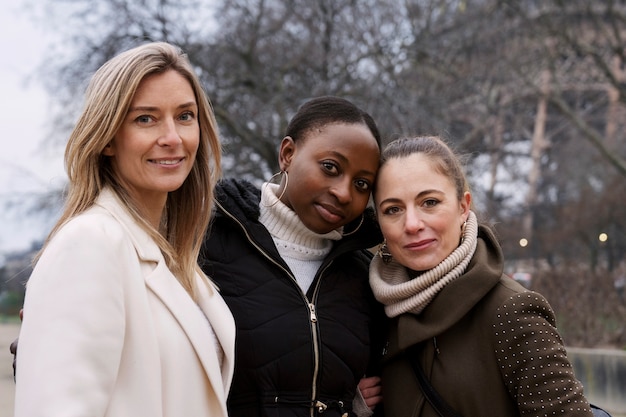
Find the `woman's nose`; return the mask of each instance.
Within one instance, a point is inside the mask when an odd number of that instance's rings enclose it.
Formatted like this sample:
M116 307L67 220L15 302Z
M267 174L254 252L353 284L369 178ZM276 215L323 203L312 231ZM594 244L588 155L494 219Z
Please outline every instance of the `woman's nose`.
M352 184L350 180L346 179L342 179L337 181L331 189L331 192L337 199L341 204L346 204L352 202L352 195L351 191Z
M178 131L176 123L172 120L163 124L163 129L159 138L158 143L161 146L174 146L182 143L181 137Z
M409 233L413 233L419 230L423 227L423 222L416 209L407 209L405 220L405 230Z

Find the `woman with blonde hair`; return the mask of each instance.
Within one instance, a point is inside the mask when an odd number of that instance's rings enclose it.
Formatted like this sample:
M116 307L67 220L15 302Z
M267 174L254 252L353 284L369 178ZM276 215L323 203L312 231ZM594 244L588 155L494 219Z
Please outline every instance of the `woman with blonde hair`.
M69 139L64 156L70 184L64 211L45 243L27 285L16 378L15 416L149 416L226 416L226 399L232 378L235 329L232 315L215 287L198 266L197 257L211 216L214 186L220 175L220 143L212 108L185 54L170 44L159 42L138 46L111 59L94 74L87 90L85 107Z

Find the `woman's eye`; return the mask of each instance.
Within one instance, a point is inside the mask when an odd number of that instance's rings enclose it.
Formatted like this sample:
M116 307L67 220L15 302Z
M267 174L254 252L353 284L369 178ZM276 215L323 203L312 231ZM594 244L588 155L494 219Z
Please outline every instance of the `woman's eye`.
M139 123L148 123L152 121L153 120L151 116L147 115L139 115L135 120Z
M322 161L324 162L321 162L322 169L328 174L334 175L338 174L338 168L334 163L326 161Z
M435 207L439 202L439 200L433 199L428 199L424 201L423 205L426 207Z
M189 121L194 120L195 116L193 112L184 112L180 117L181 120L185 121Z
M368 181L360 179L355 181L356 188L362 191L367 191L369 192L371 188L371 184Z
M383 214L387 215L391 215L399 213L400 209L400 208L395 206L392 206L388 207L383 210Z

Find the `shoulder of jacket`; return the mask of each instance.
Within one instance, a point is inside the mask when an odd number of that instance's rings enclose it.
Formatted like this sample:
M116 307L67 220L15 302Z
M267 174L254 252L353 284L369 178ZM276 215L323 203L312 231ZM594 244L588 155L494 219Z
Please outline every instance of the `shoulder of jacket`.
M218 207L217 214L219 215L222 210L228 211L231 214L239 218L242 216L249 219L258 219L260 215L260 210L259 205L261 197L261 190L249 181L242 179L229 178L221 180L216 186L215 193L215 199Z
M104 209L95 207L70 220L58 230L56 234L51 240L49 246L62 247L73 247L82 251L90 248L94 251L100 251L103 256L118 256L113 254L120 254L128 252L135 246L133 240L128 231L120 222Z
M65 237L73 239L79 239L82 237L91 241L102 239L118 241L128 237L125 229L121 223L110 212L103 208L98 206L94 206L71 219L60 228L55 237Z
M353 252L353 254L355 261L362 263L363 265L369 269L369 266L373 257L373 253L370 250L366 249L361 249Z
M515 317L528 316L540 316L550 322L555 321L555 314L546 298L541 294L527 289L510 278L503 276L500 281L488 295L485 301L488 306L488 310L491 311L494 322L500 322L503 316Z

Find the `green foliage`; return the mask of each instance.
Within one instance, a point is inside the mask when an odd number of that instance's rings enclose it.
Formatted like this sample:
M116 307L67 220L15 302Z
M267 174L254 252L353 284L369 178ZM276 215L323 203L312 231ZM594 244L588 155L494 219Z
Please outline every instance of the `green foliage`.
M7 291L0 294L0 317L7 316L15 316L19 319L19 312L23 305L24 297L24 293L17 291Z
M21 323L20 319L18 314L0 314L0 323L9 324L17 324Z

